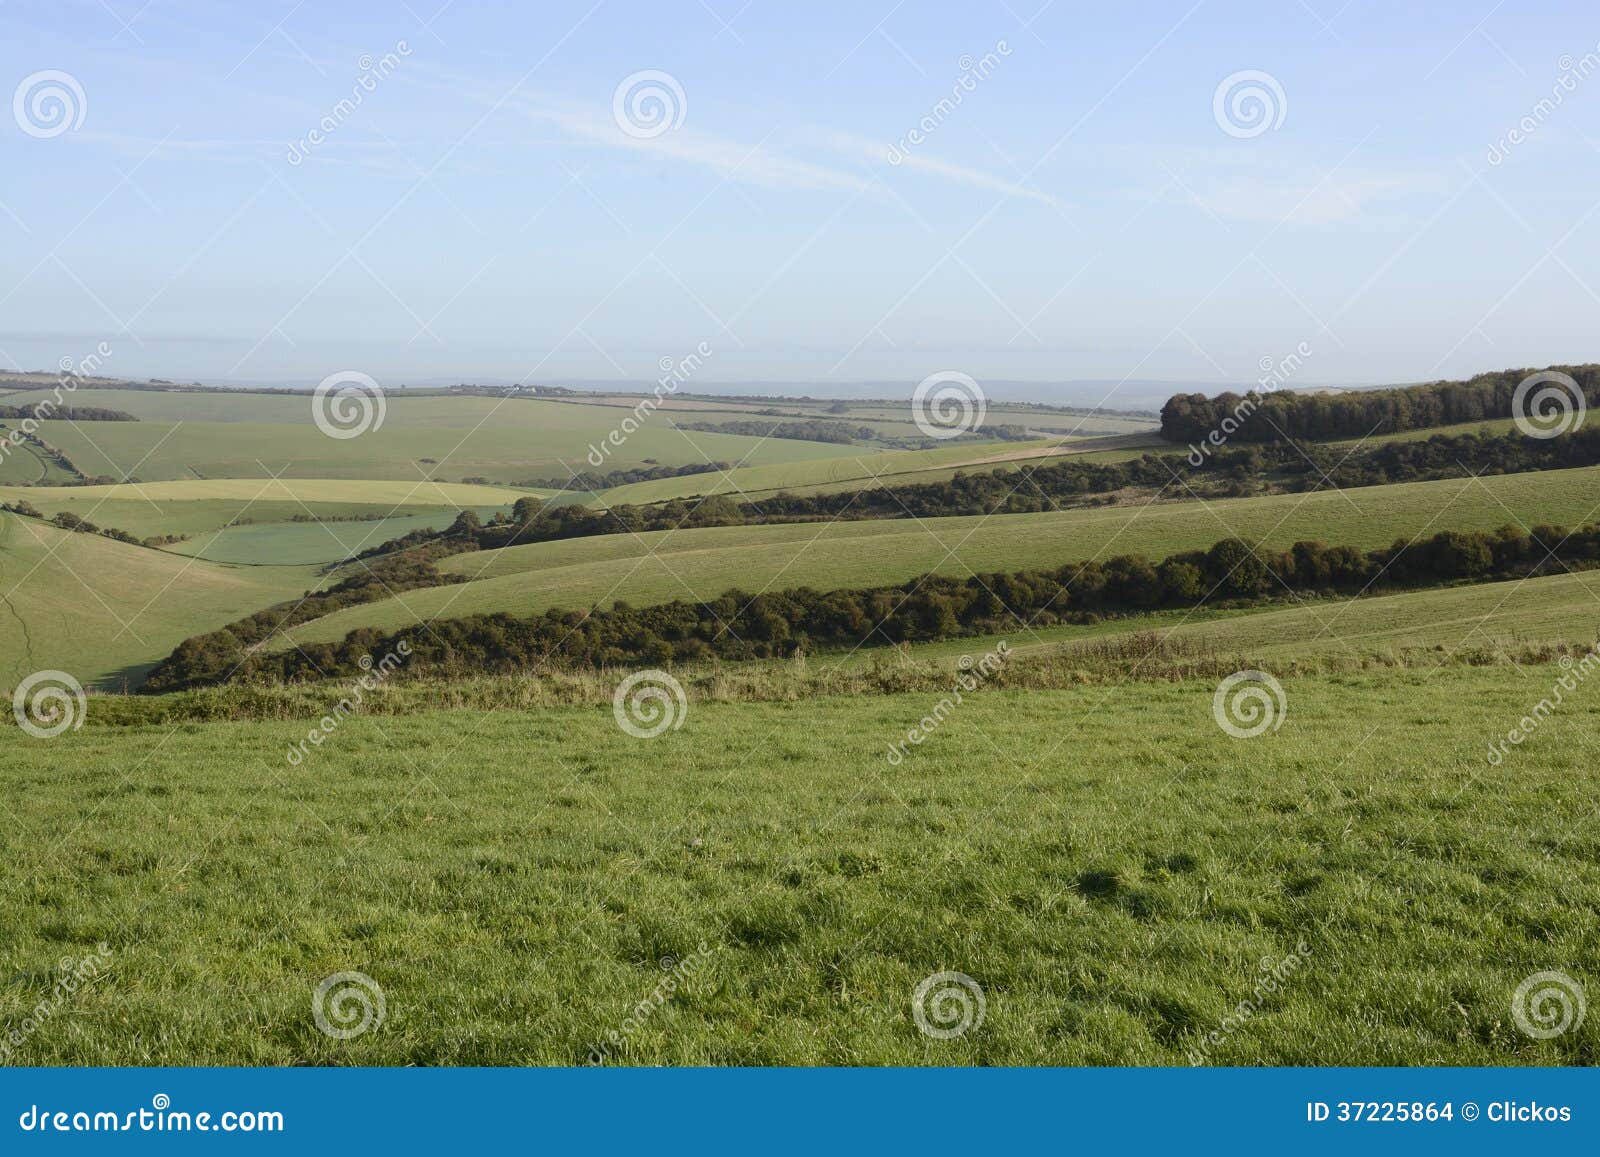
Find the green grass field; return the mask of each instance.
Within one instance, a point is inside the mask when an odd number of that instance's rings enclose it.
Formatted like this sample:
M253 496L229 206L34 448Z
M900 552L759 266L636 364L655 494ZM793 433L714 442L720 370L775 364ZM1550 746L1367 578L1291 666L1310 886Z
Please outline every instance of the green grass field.
M1134 433L1153 430L1160 426L1157 416L1142 417L1111 414L1078 414L990 400L986 410L986 423L992 425L1013 425L1039 429L1070 431L1077 427L1121 433ZM847 411L840 415L820 415L846 421L892 419L904 420L909 406L849 402Z
M1423 441L1436 436L1457 436L1465 434L1504 434L1516 429L1514 420L1509 418L1483 420L1436 427L1428 427L1378 435L1369 440L1356 439L1342 440L1338 445L1353 446L1359 443L1369 445L1375 442L1404 442Z
M299 522L260 522L200 534L184 542L162 548L175 553L222 562L256 565L334 564L416 530L447 528L459 515L455 508L440 508L430 511L359 521ZM485 522L502 507L468 507Z
M28 443L14 444L7 442L3 445L4 456L0 458L0 484L24 483L29 484L68 480L69 476L57 463L41 456ZM0 423L0 437L4 437L5 427Z
M1058 456L1080 457L1089 462L1123 462L1149 454L1182 454L1186 447L1160 439L1153 424L1128 419L1108 424L1113 428L1125 428L1127 433L977 446L944 446L922 451L893 451L873 456L858 452L835 459L741 468L723 475L706 475L631 484L610 490L600 497L609 504L654 502L707 494L728 494L756 500L784 491L802 494L843 492L881 483L896 486L945 481L962 471L976 472L1038 464L1040 460ZM1514 428L1509 418L1415 430L1338 443L1343 446L1371 448L1387 441L1417 441L1439 434L1504 433ZM1056 415L1039 428L1070 431L1076 419ZM1085 419L1085 424L1098 427L1105 419Z
M1516 521L1575 525L1600 516L1600 468L1361 488L1353 491L1090 509L1039 514L693 529L543 543L445 559L441 569L476 577L470 585L410 591L390 600L347 609L296 629L298 641L333 641L359 626L393 629L437 616L499 611L530 614L552 607L587 607L620 599L642 605L681 598L710 599L730 589L863 587L901 582L930 571L961 575L1054 566L1130 552L1158 559L1236 534L1281 547L1306 539L1371 548L1447 529L1491 529Z
M111 688L137 683L151 667L184 639L320 585L323 580L312 566L230 567L61 530L35 520L0 513L0 657L0 687L9 689L32 672L44 669L64 670L85 684Z
M961 473L973 474L997 470L1020 471L1040 465L1059 457L1071 457L1083 462L1098 463L1124 462L1168 448L1166 443L1156 446L1141 437L1136 444L1120 449L1079 449L1071 442L1054 444L1050 452L1002 460L893 473L825 483L783 487L746 493L745 497L758 501L784 492L798 495L855 492L873 485L895 488L947 481ZM1098 439L1084 439L1084 445L1099 443Z
M927 694L782 704L691 703L682 729L651 741L622 734L607 708L352 718L298 769L284 755L310 721L112 728L90 725L51 741L18 740L2 786L9 887L0 903L13 982L0 991L0 1018L15 1022L47 991L56 961L109 945L110 966L26 1043L15 1064L581 1064L614 1031L610 1064L1187 1064L1205 1050L1215 1064L1592 1064L1600 1059L1600 1022L1539 1042L1515 1030L1509 1004L1525 976L1554 968L1591 980L1600 877L1592 792L1600 700L1573 702L1498 768L1485 763L1485 744L1550 683L1551 671L1505 667L1288 680L1283 728L1254 740L1231 739L1212 722L1209 681L976 694L896 768L884 750L931 707ZM313 1025L310 994L321 978L355 969L382 986L387 1019L351 1041L332 1040ZM912 995L924 977L964 972L982 988L985 1019L954 1040L929 1039L915 1027ZM1298 962L1244 1022L1220 1031L1270 966ZM675 966L686 981L651 1014L631 1019Z
M9 483L31 483L43 481L48 477L48 463L35 454L31 447L25 445L5 446L5 456L0 459L0 484Z

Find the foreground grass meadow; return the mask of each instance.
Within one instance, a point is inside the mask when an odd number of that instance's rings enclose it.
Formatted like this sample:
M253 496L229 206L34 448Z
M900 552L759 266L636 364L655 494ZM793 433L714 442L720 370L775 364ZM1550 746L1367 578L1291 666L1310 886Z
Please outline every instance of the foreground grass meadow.
M1600 1060L1600 1017L1547 1041L1516 1031L1512 994L1531 973L1558 969L1594 987L1600 919L1599 687L1583 686L1497 767L1485 755L1562 673L1549 665L1394 670L1286 679L1281 729L1233 739L1212 718L1213 679L975 693L896 767L885 756L939 697L924 693L772 703L690 702L682 728L648 740L622 733L607 706L355 716L295 767L285 755L310 721L111 726L94 699L86 726L50 741L12 740L0 789L0 944L17 969L0 991L0 1022L15 1026L47 993L59 961L110 947L104 974L58 1005L12 1057L11 1064L582 1064L609 1038L608 1063L656 1064L1258 1064L1593 1064ZM348 1041L317 1031L310 1004L318 980L346 969L370 975L384 991L383 1023ZM948 1041L919 1033L911 1009L918 982L946 970L970 975L984 992L983 1021ZM1284 981L1262 1000L1251 994L1274 967ZM664 976L683 980L655 1007Z

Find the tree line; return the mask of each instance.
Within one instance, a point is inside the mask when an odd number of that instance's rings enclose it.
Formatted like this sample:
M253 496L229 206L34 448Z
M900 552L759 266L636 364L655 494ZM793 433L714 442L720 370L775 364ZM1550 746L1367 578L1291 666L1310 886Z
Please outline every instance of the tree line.
M78 406L59 407L48 403L34 403L18 406L0 405L0 419L23 420L104 421L131 422L140 420L135 416L126 412L107 408Z
M674 425L683 430L739 435L752 437L810 441L837 444L847 444L874 439L878 433L870 426L854 426L843 422L823 420L772 422L741 420L719 422L675 420Z
M1270 442L1286 438L1311 440L1358 437L1513 416L1513 399L1517 386L1533 371L1522 369L1486 373L1464 381L1445 381L1392 389L1323 393L1283 390L1267 392L1174 395L1161 410L1160 436L1176 443L1200 443L1227 421L1237 426L1228 435L1229 441ZM1600 402L1600 365L1551 367L1574 378L1590 405Z
M142 539L128 532L115 528L104 528L71 512L63 511L49 518L24 499L19 499L14 502L0 502L0 510L49 522L60 529L105 537L131 545L144 546L153 546L181 540L181 536L165 536L149 539Z
M1125 462L1105 463L1066 457L1023 468L1005 467L982 473L960 473L945 481L824 494L780 494L758 500L737 501L725 495L644 505L621 504L603 508L574 505L547 507L532 498L519 499L512 511L484 523L468 512L442 531L425 528L368 549L361 557L374 557L431 543L446 543L448 553L595 535L773 523L1034 513L1100 504L1132 488L1164 489L1175 498L1213 498L1273 492L1297 492L1331 486L1346 488L1484 474L1497 474L1600 465L1600 427L1591 427L1546 440L1515 432L1436 435L1425 440L1380 442L1352 453L1342 447L1273 443L1226 446L1197 462L1185 455L1146 455Z
M642 467L613 470L605 473L585 472L570 475L566 478L536 479L517 482L517 486L529 489L548 489L562 491L596 492L627 484L730 470L732 466L724 460L689 464L681 466L647 465Z
M1136 554L1042 569L961 577L932 574L896 586L824 591L802 588L751 595L735 589L707 602L680 601L640 608L619 601L609 609L555 609L527 618L506 613L437 620L396 632L359 628L340 641L269 653L256 648L274 629L307 616L264 612L228 628L186 641L153 672L141 690L156 693L235 680L300 681L355 674L373 656L392 652L406 640L411 673L438 677L555 668L594 668L665 664L709 659L750 660L866 645L884 645L983 635L1210 603L1247 606L1295 594L1347 594L1516 578L1600 565L1600 523L1572 531L1543 525L1528 533L1510 525L1493 532L1443 532L1425 540L1371 550L1306 541L1273 551L1235 538L1222 539L1207 550L1176 553L1156 564Z

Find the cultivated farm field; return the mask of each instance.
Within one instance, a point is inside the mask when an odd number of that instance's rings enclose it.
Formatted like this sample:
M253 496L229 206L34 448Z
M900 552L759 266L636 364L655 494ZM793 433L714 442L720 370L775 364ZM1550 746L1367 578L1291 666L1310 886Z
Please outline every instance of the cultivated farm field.
M238 478L436 480L456 482L478 476L506 485L530 479L558 479L589 468L589 446L604 439L621 419L610 409L530 399L432 395L395 398L387 405L383 423L344 443L326 438L314 424L306 396L247 394L220 402L211 394L170 394L107 390L86 392L84 402L138 414L137 422L43 422L40 434L90 476L132 474L145 481ZM608 468L640 466L648 459L675 462L725 461L758 464L834 456L838 448L827 444L683 430L654 423L627 440Z

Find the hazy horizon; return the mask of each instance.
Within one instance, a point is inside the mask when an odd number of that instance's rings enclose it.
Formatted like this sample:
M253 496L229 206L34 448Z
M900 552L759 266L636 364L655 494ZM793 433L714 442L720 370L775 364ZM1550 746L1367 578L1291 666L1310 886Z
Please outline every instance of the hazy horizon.
M1600 238L1585 189L1599 170L1598 49L1573 4L1540 5L1547 17L1364 7L1160 4L1139 11L1015 10L1003 4L927 12L696 7L615 15L584 0L522 12L447 5L435 13L367 4L268 12L159 0L131 12L76 0L0 7L0 72L14 93L12 118L0 117L0 233L13 260L0 288L0 367L48 366L109 341L108 372L211 380L315 380L354 367L384 383L421 379L650 382L656 364L706 344L705 382L909 383L946 369L997 382L1192 382L1214 390L1255 380L1257 364L1306 345L1305 381L1363 385L1462 377L1508 366L1589 361Z

